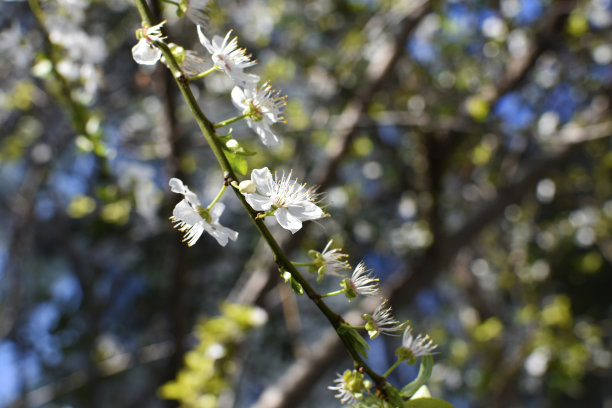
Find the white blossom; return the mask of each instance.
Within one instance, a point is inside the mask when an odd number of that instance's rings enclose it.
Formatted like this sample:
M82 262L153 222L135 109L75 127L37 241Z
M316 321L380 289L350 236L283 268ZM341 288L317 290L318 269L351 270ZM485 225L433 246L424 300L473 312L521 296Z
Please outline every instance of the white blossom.
M248 114L247 121L248 126L255 131L264 145L269 146L274 146L280 143L279 139L272 131L270 126L274 123L285 121L284 116L286 101L286 96L282 96L280 92L272 89L270 84L267 82L258 89L254 87L248 86L244 89L238 86L234 87L231 94L233 104L245 114Z
M322 252L312 251L310 253L314 260L314 272L319 272L320 267L324 268L321 274L326 274L343 277L346 276L345 270L350 269L350 265L345 259L349 256L341 252L342 250L338 248L329 249L333 242L334 241L330 239Z
M368 269L363 261L361 261L354 270L350 278L346 278L343 285L345 288L354 292L353 296L346 295L350 300L358 295L367 296L373 296L381 294L379 283L379 279L373 276L373 269Z
M428 335L422 336L424 335L420 334L415 338L412 334L412 327L408 325L405 330L403 336L402 343L402 347L410 351L414 358L433 354L436 348L438 347Z
M160 58L162 54L161 50L153 46L154 42L163 40L166 37L162 37L161 28L165 23L164 21L156 25L148 27L143 27L141 30L141 37L136 45L132 49L133 58L138 64L149 65L154 65Z
M284 228L294 233L301 229L303 221L319 219L324 216L324 212L316 204L318 196L313 189L307 188L296 180L291 180L291 173L280 178L276 175L273 177L269 169L265 167L261 169L254 169L251 174L251 180L255 185L257 192L253 193L243 192L247 202L257 211L272 212L268 215L274 215L278 223Z
M217 203L209 210L203 207L198 198L180 179L172 178L169 183L172 192L184 195L184 199L177 204L170 219L175 223L175 227L185 233L184 241L190 246L194 245L201 235L205 231L215 238L220 245L224 246L228 243L228 239L236 241L239 233L223 226L219 223L219 219L225 208L224 203Z
M388 305L388 301L384 300L381 304L379 304L371 316L366 314L362 317L367 321L366 326L369 335L372 339L378 336L379 334L384 333L391 335L398 335L397 332L403 330L404 326L399 323L393 316L391 306Z
M334 398L338 398L342 404L348 403L349 404L356 404L358 401L357 396L350 389L353 382L355 376L354 373L347 369L343 374L337 374L337 378L333 381L335 385L331 386L328 386L328 389L334 391L338 391ZM362 393L359 393L359 397L361 397ZM359 387L363 389L363 386Z
M243 70L256 64L256 61L252 61L244 48L238 48L237 36L230 40L231 30L226 34L225 39L215 35L211 42L204 34L200 25L198 25L198 35L201 43L209 52L216 67L224 72L236 83L243 86L247 84L255 85L259 80L259 76L243 72Z

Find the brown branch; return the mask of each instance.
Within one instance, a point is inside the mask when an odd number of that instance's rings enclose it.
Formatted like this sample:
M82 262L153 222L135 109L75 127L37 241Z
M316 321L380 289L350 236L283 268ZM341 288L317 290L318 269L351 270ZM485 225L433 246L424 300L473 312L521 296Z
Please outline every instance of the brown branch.
M331 140L326 149L326 162L316 167L309 178L323 190L332 182L337 173L337 169L359 127L360 120L365 114L375 92L379 90L400 57L405 51L405 44L409 36L418 25L424 16L430 12L433 2L429 0L419 5L415 10L404 19L402 29L393 42L385 45L381 48L386 51L382 57L382 63L378 58L371 61L367 69L368 75L368 83L349 104L340 115L335 127L342 130Z

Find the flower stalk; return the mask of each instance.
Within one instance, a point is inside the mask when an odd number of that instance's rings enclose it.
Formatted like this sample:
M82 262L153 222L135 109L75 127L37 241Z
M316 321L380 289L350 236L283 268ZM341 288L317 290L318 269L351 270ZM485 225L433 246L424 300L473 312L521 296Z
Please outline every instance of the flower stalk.
M206 210L210 210L220 199L227 188L227 185L224 184L217 195L209 205L206 209Z
M189 80L195 80L200 79L214 72L218 71L218 67L215 65L209 69L198 74L193 76L189 77Z
M219 122L215 124L215 128L221 128L239 121L249 116L249 114L244 114L239 116L238 116Z

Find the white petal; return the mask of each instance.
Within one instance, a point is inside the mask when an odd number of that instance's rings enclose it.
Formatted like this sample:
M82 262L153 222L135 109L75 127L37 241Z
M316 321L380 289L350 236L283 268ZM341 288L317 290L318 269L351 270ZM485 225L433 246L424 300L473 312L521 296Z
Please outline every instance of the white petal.
M213 54L215 51L210 42L204 34L200 25L197 26L198 36L200 41L203 46L207 49L209 53Z
M256 122L249 120L247 120L247 124L256 132L262 142L266 146L275 146L281 144L278 138L264 121L260 121Z
M181 180L177 178L172 178L169 180L169 184L171 191L179 194L183 194L184 195L187 188Z
M234 105L240 110L244 113L244 112L248 107L244 102L246 98L245 94L242 88L238 86L235 86L232 90L231 94L231 98Z
M217 202L210 211L209 213L211 217L211 223L217 223L225 208L225 205L221 202Z
M264 195L269 196L273 193L274 185L274 181L272 175L270 171L266 166L264 168L252 170L251 179L255 184L257 188L258 192Z
M238 84L245 87L255 87L260 80L259 76L255 74L247 73L243 72L241 68L236 68L228 72L228 70L224 70L231 79Z
M226 246L229 238L230 239L235 242L239 234L235 231L230 229L219 224L212 225L208 224L207 226L205 223L204 227L207 232L213 237L214 237L221 246Z
M245 198L251 207L257 211L267 211L271 209L272 202L269 198L256 193L252 194L245 194Z
M183 241L187 242L188 246L192 246L195 244L202 234L204 230L203 225L206 223L202 222L188 228L185 229L185 233Z
M170 187L171 191L179 194L183 194L187 200L192 206L196 207L202 204L200 202L196 194L191 191L180 179L176 178L172 178L169 182Z
M282 227L292 232L292 233L296 233L300 229L302 228L302 223L300 219L291 214L286 208L280 208L275 211L275 215L278 222Z
M288 209L291 214L303 221L308 220L312 220L321 218L324 214L320 207L313 203L305 201L297 205L290 205Z
M188 203L186 199L179 202L175 207L173 211L173 218L176 220L192 226L202 221L203 221L199 213L192 208Z
M162 53L159 49L149 46L146 39L142 38L132 49L133 58L138 64L149 65L154 65L160 58Z

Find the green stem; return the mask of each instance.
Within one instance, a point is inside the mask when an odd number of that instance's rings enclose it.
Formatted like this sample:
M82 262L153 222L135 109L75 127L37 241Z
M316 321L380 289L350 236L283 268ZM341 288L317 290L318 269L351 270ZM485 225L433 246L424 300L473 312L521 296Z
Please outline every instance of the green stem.
M388 377L397 367L400 363L400 360L397 360L383 375L384 378Z
M227 185L224 184L221 189L217 195L214 199L206 209L209 210L218 202L225 191L227 189Z
M341 289L339 290L330 292L325 294L322 294L319 296L324 297L328 297L345 293L345 289Z
M187 79L182 72L170 50L164 42L159 41L154 43L161 51L186 102L212 151L224 172L226 179L238 180L224 152L212 123L203 113L189 87ZM276 263L281 267L290 272L293 277L303 288L306 294L326 317L332 326L337 330L343 321L340 315L332 311L310 284L298 271L288 258L262 220L257 218L258 213L249 205L244 196L236 187L232 186L237 197L254 223L259 232L268 244L274 255ZM385 395L385 379L372 370L352 344L349 334L338 335L357 367L363 368L364 372L373 379L381 392ZM152 22L151 11L144 0L135 0L144 25L151 26Z
M307 263L309 262L293 262L292 260L292 264L295 266L314 266L314 264L313 262Z
M211 68L194 76L189 77L189 80L195 80L200 79L218 70L218 68L216 65Z
M237 116L215 124L215 128L220 128L236 122L249 116L249 114L242 114L244 115Z
M180 7L180 4L177 2L175 2L171 0L162 0L163 2L174 5L175 6Z

